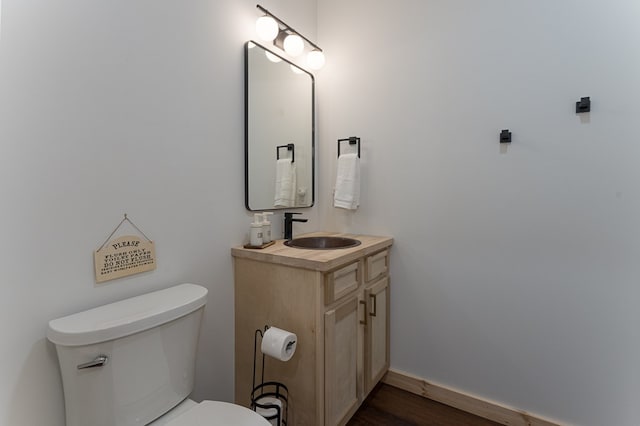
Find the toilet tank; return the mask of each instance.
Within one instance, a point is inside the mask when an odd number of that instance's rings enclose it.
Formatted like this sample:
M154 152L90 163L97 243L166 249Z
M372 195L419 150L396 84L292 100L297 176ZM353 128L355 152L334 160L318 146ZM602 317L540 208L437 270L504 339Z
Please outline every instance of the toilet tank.
M183 284L120 301L50 321L47 332L48 339L56 345L64 391L67 426L123 426L146 425L172 408L186 398L193 389L196 351L201 319L206 301L207 289L196 284Z

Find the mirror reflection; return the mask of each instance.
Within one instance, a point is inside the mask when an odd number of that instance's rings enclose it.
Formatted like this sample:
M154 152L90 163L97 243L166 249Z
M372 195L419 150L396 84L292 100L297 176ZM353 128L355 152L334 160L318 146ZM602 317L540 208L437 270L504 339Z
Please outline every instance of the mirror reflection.
M245 205L248 210L267 210L297 207L311 207L314 201L314 79L311 74L251 40L245 46L245 191Z

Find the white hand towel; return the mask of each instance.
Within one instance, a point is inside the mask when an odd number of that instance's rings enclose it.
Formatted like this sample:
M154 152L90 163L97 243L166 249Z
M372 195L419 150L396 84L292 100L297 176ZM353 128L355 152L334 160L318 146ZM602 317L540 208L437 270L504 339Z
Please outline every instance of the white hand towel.
M360 167L359 158L356 153L340 155L338 159L337 173L334 197L334 207L342 208L352 210L357 210L360 200Z
M274 202L274 207L295 207L296 185L296 166L289 158L277 159L276 168L275 197Z

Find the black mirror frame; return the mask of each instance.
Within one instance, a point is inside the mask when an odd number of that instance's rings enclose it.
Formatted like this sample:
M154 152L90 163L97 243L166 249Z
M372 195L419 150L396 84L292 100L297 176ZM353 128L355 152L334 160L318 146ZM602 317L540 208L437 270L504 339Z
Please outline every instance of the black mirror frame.
M288 209L305 208L313 207L315 203L315 175L316 171L315 124L315 78L313 74L302 68L278 54L258 43L251 40L245 43L244 50L244 109L245 113L244 122L244 143L245 195L245 208L249 211L275 211ZM311 80L311 99L312 103L311 110L312 115L311 122L311 190L312 192L310 205L298 207L262 209L251 209L249 205L249 44L252 43L278 57L282 60L299 69L310 76Z

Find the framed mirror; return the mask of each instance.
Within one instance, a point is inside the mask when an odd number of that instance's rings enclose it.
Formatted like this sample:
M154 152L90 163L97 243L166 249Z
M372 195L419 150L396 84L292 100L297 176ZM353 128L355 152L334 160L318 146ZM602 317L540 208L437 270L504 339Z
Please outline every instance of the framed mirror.
M248 210L255 211L302 207L311 207L315 201L314 180L315 167L314 138L314 79L313 75L257 43L250 41L245 44L245 205Z

